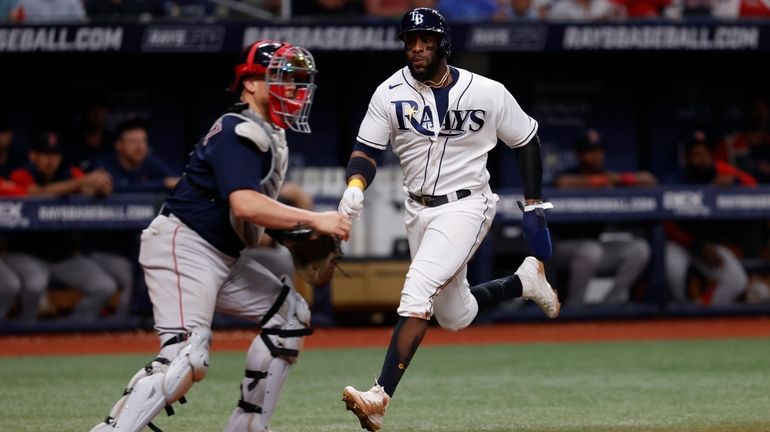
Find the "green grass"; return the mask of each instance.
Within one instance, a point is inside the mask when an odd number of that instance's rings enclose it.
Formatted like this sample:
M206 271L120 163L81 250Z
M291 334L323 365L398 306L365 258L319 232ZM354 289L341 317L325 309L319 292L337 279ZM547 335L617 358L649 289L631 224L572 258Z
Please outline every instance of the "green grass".
M753 432L770 431L770 339L740 339L700 341L508 345L465 347L426 347L419 351L389 408L384 431L589 432L631 431L714 432L718 431ZM86 431L107 413L130 376L152 356L24 357L0 359L0 431ZM339 397L345 384L368 389L381 365L384 349L348 349L306 351L289 378L272 425L275 432L359 431L358 421L345 408ZM178 415L169 418L162 414L156 423L167 432L222 430L237 398L244 355L236 353L213 353L209 375L188 394L189 404L175 406Z

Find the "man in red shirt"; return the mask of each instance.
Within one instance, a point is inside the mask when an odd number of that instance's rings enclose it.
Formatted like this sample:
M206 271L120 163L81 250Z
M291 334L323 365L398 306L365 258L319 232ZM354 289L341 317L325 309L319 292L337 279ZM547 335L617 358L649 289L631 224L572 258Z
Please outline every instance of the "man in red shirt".
M38 136L29 153L30 164L25 167L19 168L11 172L10 179L19 186L25 189L29 195L38 196L62 196L75 193L81 193L89 196L100 195L108 195L112 189L112 183L109 174L102 170L93 172L86 175L78 167L62 165L62 150L58 135L52 132L43 132Z
M718 145L714 152L715 160L730 164L750 174L761 183L770 183L770 109L766 100L761 97L753 97L746 105L744 109L744 128L737 132L724 138Z
M723 227L723 222L705 219L666 221L665 229L668 240L665 257L666 263L666 276L671 295L671 300L678 302L696 301L702 304L720 306L735 303L746 288L749 281L747 273L736 256L724 243L729 234ZM757 185L757 181L750 175L724 162L714 160L707 137L703 131L695 131L685 145L685 163L680 172L669 183L692 185L708 185L716 187L751 187ZM691 265L705 281L703 292L689 292L687 281L688 271Z

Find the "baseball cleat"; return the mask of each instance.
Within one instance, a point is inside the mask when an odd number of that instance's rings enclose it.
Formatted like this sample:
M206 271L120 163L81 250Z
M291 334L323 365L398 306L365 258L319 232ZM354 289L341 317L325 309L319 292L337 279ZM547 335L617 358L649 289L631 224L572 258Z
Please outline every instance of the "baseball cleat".
M521 279L523 293L522 298L531 300L537 304L549 318L555 318L559 315L560 309L560 305L556 291L554 291L546 278L543 263L534 257L526 257L526 258L515 273Z
M342 400L346 405L346 409L351 411L358 417L361 427L371 432L378 431L382 426L383 418L390 398L385 392L382 386L377 384L366 392L359 391L351 386L344 387Z

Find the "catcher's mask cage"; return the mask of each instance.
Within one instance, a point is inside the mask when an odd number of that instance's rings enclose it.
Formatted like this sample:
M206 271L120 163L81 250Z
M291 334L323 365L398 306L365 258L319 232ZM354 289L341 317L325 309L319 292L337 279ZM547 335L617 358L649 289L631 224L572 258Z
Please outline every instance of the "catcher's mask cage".
M402 17L399 32L395 35L400 40L405 41L404 33L415 31L433 32L440 36L439 49L439 53L443 56L448 58L451 54L451 30L446 20L438 11L428 8L423 7L416 8L408 12Z
M230 90L236 92L240 87L243 79L249 76L263 76L268 90L268 95L271 121L280 127L303 133L310 133L309 117L316 86L314 82L317 71L315 61L311 53L304 49L285 42L277 42L269 40L262 40L254 43L243 52L235 69L235 78Z

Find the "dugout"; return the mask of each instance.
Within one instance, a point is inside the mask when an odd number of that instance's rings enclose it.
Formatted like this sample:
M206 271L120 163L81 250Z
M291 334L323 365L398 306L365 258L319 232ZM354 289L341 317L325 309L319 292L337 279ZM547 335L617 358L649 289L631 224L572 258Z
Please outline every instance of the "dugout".
M69 129L78 119L80 108L97 94L109 103L112 124L135 113L149 119L150 143L156 154L180 171L190 149L228 102L227 88L236 54L248 38L276 35L296 36L308 43L319 65L317 96L311 117L312 135L291 135L292 168L344 166L373 88L404 64L398 42L392 38L393 23L329 23L264 24L228 23L161 26L152 24L59 25L0 27L0 96L22 147L39 128ZM682 135L697 126L719 136L739 129L743 118L742 105L747 98L757 95L770 96L770 83L764 61L770 48L770 23L762 21L721 23L707 22L588 24L539 23L520 26L513 24L455 24L453 64L504 82L527 112L540 121L540 134L546 153L546 182L558 171L573 162L572 142L585 127L601 129L608 147L608 165L622 170L647 169L662 178L676 170ZM501 146L491 154L489 166L494 187L514 190L520 185L514 155ZM95 26L114 36L102 46L78 46L76 35ZM50 43L23 45L13 32L26 31ZM177 46L151 36L170 29L182 33ZM657 34L656 38L634 39L638 34Z

